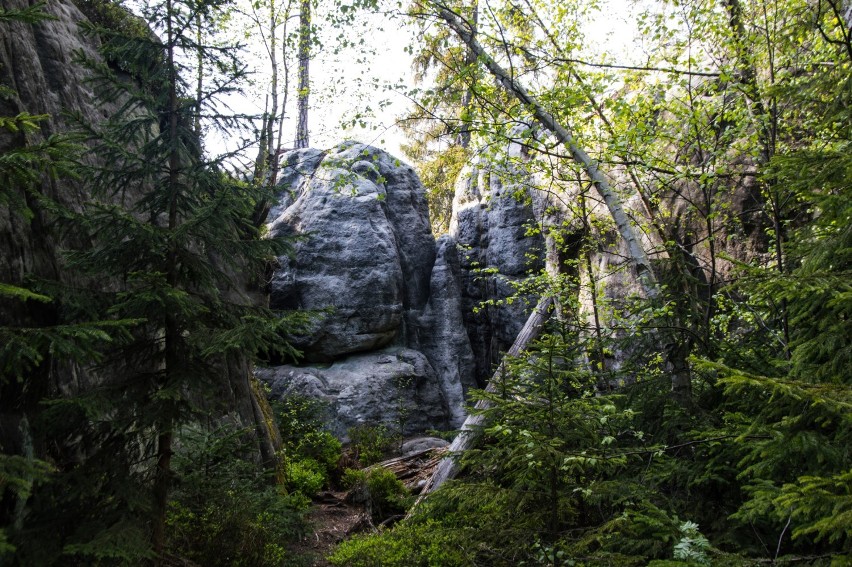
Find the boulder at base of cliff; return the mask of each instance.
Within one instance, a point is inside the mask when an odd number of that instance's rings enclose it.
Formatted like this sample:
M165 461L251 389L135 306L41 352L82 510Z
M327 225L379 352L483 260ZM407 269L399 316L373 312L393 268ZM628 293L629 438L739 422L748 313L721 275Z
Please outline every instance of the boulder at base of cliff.
M447 428L447 407L440 390L435 388L436 376L425 356L420 352L409 349L389 349L381 352L354 355L336 362L327 367L287 365L257 369L256 374L270 389L269 399L278 400L290 397L307 397L322 402L326 425L331 433L344 440L348 440L348 431L353 427L366 424L382 424L407 436L434 428Z

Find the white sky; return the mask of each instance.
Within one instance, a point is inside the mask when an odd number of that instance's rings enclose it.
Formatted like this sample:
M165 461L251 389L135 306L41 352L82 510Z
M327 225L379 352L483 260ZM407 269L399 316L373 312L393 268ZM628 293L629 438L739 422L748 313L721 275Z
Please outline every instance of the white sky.
M364 40L364 47L350 48L337 56L332 53L335 42L333 37L321 38L326 48L312 58L310 69L312 85L309 116L310 146L324 149L347 139L355 139L384 149L398 157L403 157L399 147L405 138L395 121L411 107L411 102L392 85L403 84L407 88L414 87L410 55L404 50L413 40L413 30L404 26L404 18L393 19L379 15L363 15L360 22L348 31L351 40ZM628 0L603 0L598 18L588 26L589 36L598 39L589 45L589 53L609 52L619 54L619 59L632 57L630 46L634 33ZM252 93L229 101L234 111L255 114L263 113L265 80L261 72ZM287 105L282 146L292 147L297 112L295 94L295 78L291 78L290 95ZM360 113L366 127L343 128L344 121L350 123ZM208 147L215 152L224 147L222 141L208 139ZM257 54L253 60L262 68L264 59ZM291 70L297 66L293 52L290 64ZM322 22L322 14L317 14L314 21ZM259 54L262 48L255 44L254 51ZM290 25L296 27L295 19Z

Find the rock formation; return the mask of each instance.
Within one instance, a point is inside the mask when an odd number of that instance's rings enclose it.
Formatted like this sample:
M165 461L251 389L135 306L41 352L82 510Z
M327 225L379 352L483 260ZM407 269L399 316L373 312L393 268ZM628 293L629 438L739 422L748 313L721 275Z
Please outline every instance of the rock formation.
M54 18L30 24L12 21L0 23L0 85L8 90L0 99L0 116L14 116L25 112L35 115L48 115L37 130L25 133L0 129L0 153L46 141L49 137L70 130L64 112L74 112L95 123L116 107L99 106L97 98L85 81L90 74L71 58L75 51L97 59L98 39L82 35L76 23L85 18L69 0L58 0L45 5L44 10ZM68 243L60 237L49 214L37 205L25 188L4 177L0 182L15 201L27 203L33 215L29 219L7 201L0 201L0 282L20 286L33 279L56 281L66 285L83 285L81 276L63 268L60 249ZM0 382L0 447L6 453L17 453L28 434L26 425L38 411L41 397L75 393L88 387L93 379L89 372L64 360L57 360L33 370L29 388L13 380ZM56 324L59 318L56 305L8 300L5 296L0 304L0 327L37 327ZM86 197L81 186L69 180L49 179L45 176L34 190L67 207L77 211ZM23 10L31 5L25 0L11 0L3 3L3 10Z
M274 394L295 393L315 395L328 401L332 418L331 429L344 436L347 428L360 423L377 422L401 424L406 433L458 426L464 418L462 403L465 391L472 383L473 355L464 329L455 250L448 242L437 246L431 231L424 189L413 169L380 150L348 141L326 152L310 149L293 151L285 156L278 203L270 210L270 235L298 238L293 256L281 257L271 280L270 299L273 308L310 310L317 314L309 332L291 339L304 353L301 367L288 365L261 371L257 374L271 386Z
M273 236L299 236L293 256L281 258L270 283L273 308L314 310L318 316L309 332L292 340L305 353L300 366L287 365L258 372L277 396L300 393L327 400L332 430L345 437L345 429L364 422L404 423L405 434L459 426L464 418L465 393L471 386L484 386L502 353L510 347L538 298L524 284L545 266L551 275L568 274L579 283L579 315L589 320L589 333L595 311L600 332L609 341L600 363L614 371L637 346L612 346L625 336L628 325L614 325L625 302L642 291L627 262L621 239L607 221L605 205L570 184L557 188L558 196L541 192L532 170L537 166L514 141L500 156L481 156L462 171L457 184L449 233L435 241L431 233L423 187L412 169L382 151L349 141L326 152L310 149L293 151L286 155L277 205L271 210L270 231ZM701 234L680 198L667 205L682 227L684 250ZM643 245L659 263L662 249L652 232ZM636 218L642 218L642 202L637 197L624 203ZM581 244L589 238L598 244L581 252ZM583 219L587 214L601 219L592 226Z
M314 310L318 315L309 332L292 340L305 354L300 366L286 365L260 370L257 375L271 386L273 398L297 393L325 400L331 429L343 437L347 428L366 422L404 423L405 434L459 426L463 421L466 390L483 384L526 320L531 306L526 301L503 302L517 292L516 286L543 266L544 240L532 228L536 223L529 191L529 176L523 171L489 165L485 159L467 168L458 183L450 232L435 241L430 226L423 186L412 169L382 151L350 141L325 152L313 149L297 150L285 155L278 201L270 213L270 235L298 237L292 257L282 257L271 279L271 303L274 308Z
M430 228L422 186L412 168L400 165L389 155L359 144L344 144L328 153L310 149L289 153L280 186L287 187L292 201L283 211L281 204L270 212L272 236L302 235L307 239L297 243L293 258L282 257L271 283L271 303L273 307L318 310L333 307L333 311L320 316L309 334L295 339L295 345L304 351L306 361L329 361L346 354L369 351L384 347L399 339L401 343L416 341L416 318L426 305L429 292L430 274L435 257L435 244Z
M362 424L383 424L393 431L401 431L407 434L448 427L447 403L436 374L425 355L415 350L404 348L389 348L382 350L346 356L326 367L312 366L295 367L289 365L258 369L257 374L260 379L270 385L270 394L274 399L296 394L308 396L322 402L325 420L329 430L340 438L346 438L349 429Z
M484 386L501 356L511 346L538 298L529 296L509 303L504 300L516 295L521 284L543 266L544 241L539 232L532 230L538 225L533 207L530 175L520 167L512 167L502 155L500 160L481 157L463 169L457 182L449 233L458 250L461 267L463 319L475 354L475 374L479 387ZM509 149L509 159L519 159L519 146L512 144Z

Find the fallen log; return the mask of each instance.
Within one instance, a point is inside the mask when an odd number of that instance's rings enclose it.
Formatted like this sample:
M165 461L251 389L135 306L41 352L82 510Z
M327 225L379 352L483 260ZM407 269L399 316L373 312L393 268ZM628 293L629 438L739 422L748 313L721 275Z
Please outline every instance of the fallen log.
M431 477L423 489L420 496L412 509L413 510L423 497L457 475L460 467L455 456L471 448L475 443L477 434L485 424L485 418L481 413L477 412L468 416L459 433L448 448L448 454L440 461ZM505 356L518 357L527 345L539 336L543 327L549 316L552 297L545 297L540 300ZM500 375L505 370L504 357L486 388L486 392L493 393L497 391ZM477 411L487 409L491 404L486 400L481 400L474 406Z
M377 467L381 467L394 473L396 477L400 480L411 493L416 494L423 488L429 479L447 451L446 447L426 449L410 455L398 457L378 463L366 468L369 470Z

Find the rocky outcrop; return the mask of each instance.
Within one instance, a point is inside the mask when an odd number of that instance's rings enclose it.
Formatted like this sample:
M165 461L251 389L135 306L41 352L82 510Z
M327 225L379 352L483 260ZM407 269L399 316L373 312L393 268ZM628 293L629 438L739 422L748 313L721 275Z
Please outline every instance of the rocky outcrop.
M464 168L457 181L449 234L459 249L462 315L475 357L475 375L479 385L484 387L501 355L511 346L538 298L528 296L509 302L505 300L517 295L520 284L543 266L544 241L539 231L532 230L538 225L533 207L530 175L518 165L521 147L513 143L508 154L497 159L482 157Z
M466 416L464 405L468 389L475 386L475 360L465 325L464 304L460 281L461 270L455 241L445 234L437 242L437 254L431 277L429 301L421 317L417 339L421 349L430 361L440 379L448 408L450 424L455 428L463 422Z
M116 107L101 106L85 79L90 76L87 70L73 61L72 54L78 52L97 59L99 43L95 38L82 36L76 23L85 18L69 0L58 0L44 5L44 10L51 18L32 23L3 20L0 24L0 84L5 92L0 97L0 116L12 117L22 113L44 116L37 129L24 132L0 128L0 154L46 142L52 136L70 129L64 113L73 112L94 123ZM80 184L67 179L54 179L44 176L31 185L3 175L0 193L0 283L23 286L32 280L50 281L69 286L86 285L81 276L64 268L60 251L68 242L69 235L60 234L48 212L41 207L34 195L41 195L73 210L80 210L80 205L86 197ZM7 454L26 453L25 445L32 443L28 425L42 409L40 402L46 397L75 394L91 386L94 378L88 370L68 360L56 359L32 368L25 381L3 378L0 382L0 450ZM0 300L0 326L7 328L48 326L58 324L61 315L58 303L22 302L3 296ZM25 10L35 3L25 0L3 1L2 10ZM35 450L39 455L42 449L35 440ZM27 205L26 215L22 210L23 203Z
M414 330L416 316L424 307L428 299L431 269L436 255L422 186L413 170L381 151L359 144L341 144L329 153L308 149L288 153L282 181L282 203L272 209L270 231L273 236L302 236L292 257L282 257L271 283L271 303L274 308L291 308L326 312L318 317L309 333L294 339L295 345L303 351L306 361L329 361L346 354L376 350L392 343L403 344Z
M436 244L429 221L424 189L413 169L379 149L348 141L326 152L310 149L292 151L285 155L277 203L271 208L269 227L271 236L296 237L293 255L281 257L269 283L272 308L310 310L316 315L307 332L291 337L291 342L304 352L303 367L284 366L257 373L272 386L274 395L305 394L327 401L331 428L343 436L347 428L365 422L399 422L403 413L406 433L459 426L464 418L464 393L472 383L473 357L462 323L462 302L454 244ZM412 387L399 389L399 380L411 382Z
M299 367L287 365L257 370L258 377L270 387L270 396L278 399L293 395L308 396L321 402L327 427L337 437L347 440L349 429L362 424L382 424L407 436L432 429L445 429L449 426L446 403L431 364L423 354L415 350L403 348L348 356L326 367L316 366Z
M542 141L527 128L517 128L502 155L481 159L464 169L457 185L450 231L460 244L465 321L477 359L477 376L480 381L491 376L485 372L489 340L498 352L505 350L526 318L523 310L509 305L473 313L469 309L482 300L500 300L512 291L507 284L516 284L544 266L551 277L568 276L569 292L576 293L577 305L573 308L579 334L595 334L605 346L595 354L604 370L618 370L630 359L639 360L657 336L650 332L638 337L633 331L635 300L645 293L630 262L630 252L617 231L608 208L594 189L584 184L557 181L550 173L556 166L545 153L529 156L522 148ZM663 282L690 288L669 292L684 292L701 301L731 278L736 261L747 262L766 254L766 225L753 163L738 163L739 177L732 177L708 193L693 181L678 181L655 205L656 226L628 171L616 169L608 172L623 191L623 205L637 228L640 241ZM681 343L652 346L667 351L678 348L686 349ZM477 275L483 266L494 271L485 278ZM521 230L537 223L541 233ZM672 247L676 248L677 261L668 256ZM705 210L713 210L708 221Z

